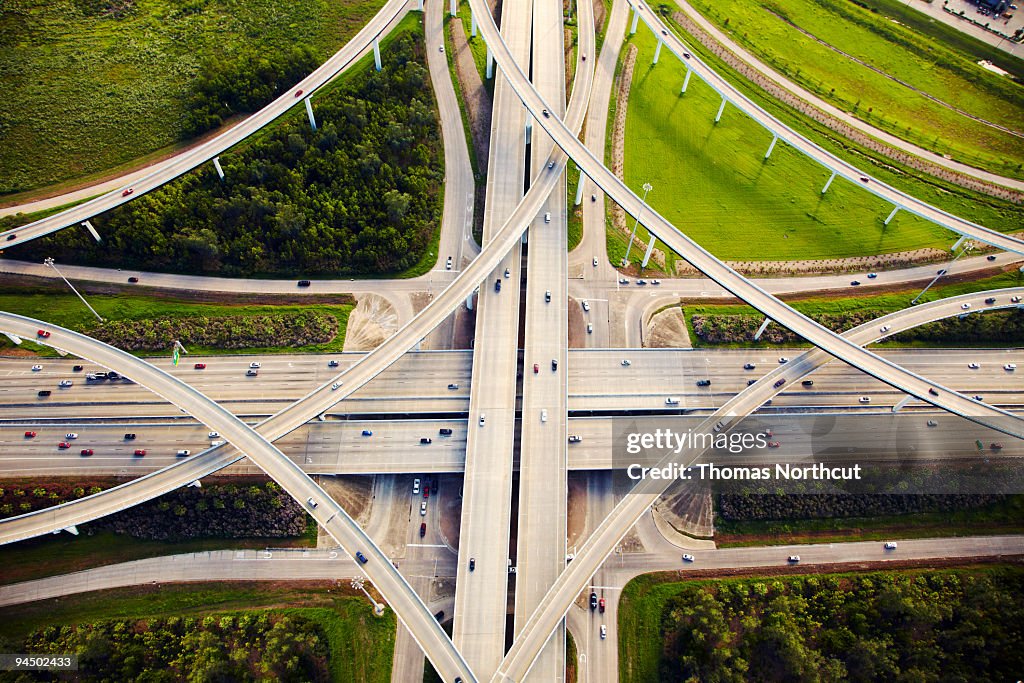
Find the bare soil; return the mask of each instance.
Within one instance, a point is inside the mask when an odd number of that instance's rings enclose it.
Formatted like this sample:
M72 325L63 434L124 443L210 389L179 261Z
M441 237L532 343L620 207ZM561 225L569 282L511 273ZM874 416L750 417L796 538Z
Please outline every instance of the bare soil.
M449 22L449 32L455 52L455 69L467 110L472 141L479 171L484 173L488 166L490 133L492 113L492 98L479 74L467 38L460 21ZM482 40L479 36L473 40Z
M688 333L683 312L681 307L670 307L654 315L648 323L643 346L650 348L688 348L692 346Z
M377 347L397 330L399 322L397 313L391 303L382 297L374 294L360 296L358 303L350 314L348 322L344 348L345 351L369 351Z

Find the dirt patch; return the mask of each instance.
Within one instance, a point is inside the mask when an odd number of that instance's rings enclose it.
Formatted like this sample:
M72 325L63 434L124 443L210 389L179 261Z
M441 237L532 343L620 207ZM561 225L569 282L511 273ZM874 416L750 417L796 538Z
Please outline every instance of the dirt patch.
M686 535L707 538L714 536L714 515L711 491L705 487L682 486L674 487L656 501L651 512L675 531Z
M570 297L568 308L568 348L585 348L586 335L586 323L580 303Z
M567 546L571 548L581 542L587 529L587 480L588 474L584 472L570 471L567 477Z
M322 488L361 526L365 526L369 520L373 487L373 476L365 475L339 475L333 476L321 475L318 480Z
M692 346L688 333L682 308L674 306L666 309L654 315L646 325L646 332L644 340L644 346L650 348L688 348Z
M492 114L492 98L480 76L469 45L469 41L483 40L480 36L473 38L467 38L461 21L449 21L448 26L449 35L455 50L454 61L455 69L469 118L470 130L478 169L482 170L488 168L490 131Z
M375 348L397 331L399 322L398 315L391 303L377 295L372 294L361 296L358 303L349 316L344 351L368 351Z
M455 474L443 474L438 477L440 506L439 532L444 543L457 552L459 545L461 523L463 475Z

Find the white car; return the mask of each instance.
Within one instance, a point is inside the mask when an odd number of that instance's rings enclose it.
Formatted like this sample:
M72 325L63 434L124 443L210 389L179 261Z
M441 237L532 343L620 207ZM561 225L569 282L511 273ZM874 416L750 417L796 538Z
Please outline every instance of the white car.
M800 556L798 555L792 555L788 557L788 562L794 563L798 563L800 560Z
M631 361L627 359L623 359L621 362L621 366L627 367L631 365Z
M1017 367L1015 363L1008 363L1003 366L1005 371L1014 371Z
M630 282L628 278L623 277L619 279L619 284L626 285L630 284L628 283Z
M786 357L781 357L777 360L779 364L784 364L789 362L789 359Z
M887 550L893 550L897 549L897 543L895 542L886 542L884 545L884 549Z
M607 628L605 624L600 625L600 635L601 639L606 639L607 633Z
M593 332L593 325L592 323L588 323L587 326L587 333L590 334Z
M41 365L33 365L31 368L32 371L35 372L41 371L43 366Z
M255 361L250 363L249 367L253 369L258 369L261 367L261 363Z
M546 223L550 223L551 221L551 214L550 212L546 212L544 216L544 222Z
M540 417L542 422L547 422L548 416L548 412L546 409L542 409Z
M884 333L888 332L891 328L889 325L885 325L880 328L880 333Z
M688 562L694 562L695 558L692 554L683 554L682 557L683 561Z
M963 310L967 310L970 309L971 305L970 303L965 303L961 305L961 309Z
M420 492L421 479L415 478L413 482L412 493L417 496Z
M484 427L485 423L485 417L486 417L484 413L481 413L479 419L479 425Z
M583 300L582 303L582 307L584 311L589 311L590 309L589 301L587 300Z
M343 384L340 382L336 382L332 384L332 390L336 390L340 388Z
M422 501L420 507L420 515L422 516L426 516L427 512L427 501Z
M208 438L213 439L215 439L219 437L219 433L215 431L210 431L208 434Z
M311 498L307 498L307 502L310 507L315 509L318 505L317 501L310 497Z
M222 440L215 440L211 442L210 446L213 447L218 447L224 445L225 442Z
M63 380L59 382L59 387L64 388L70 387L74 385L72 380Z
M976 362L972 362L968 364L968 368L971 369L979 369L980 365Z
M65 436L65 440L73 440L77 439L79 435L76 433L67 433Z
M509 277L510 279L510 269L508 268L506 268L504 272L504 278L508 279Z
M859 398L859 402L862 403L870 403L871 399L871 398L867 396L863 396Z
M598 266L598 261L597 257L594 257L592 261L593 266L596 267Z
M667 397L665 400L665 404L668 405L678 405L679 403L679 399L675 397Z
M446 270L451 270L452 268L452 258L450 255L447 259L446 264Z

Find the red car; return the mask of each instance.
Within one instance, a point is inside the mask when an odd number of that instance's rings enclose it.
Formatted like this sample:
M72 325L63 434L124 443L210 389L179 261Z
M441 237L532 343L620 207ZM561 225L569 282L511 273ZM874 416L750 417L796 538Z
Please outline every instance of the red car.
M70 444L67 442L61 442L57 445L59 449L66 449L70 448Z
M199 370L206 369L206 364L204 363L195 363L194 368L195 369Z
M430 490L429 486L425 485L423 487L423 496L424 500L429 498Z
M780 442L776 441L769 441L766 445L770 448L776 448L780 447Z
M421 522L419 534L422 539L425 536L426 532L426 522L422 523Z
M133 452L135 456L145 456L147 452L143 449L137 449Z
M539 373L539 366L538 364L534 364L533 366L533 370L535 374Z
M37 436L37 432L33 431L26 431L23 435L27 438L33 438Z
M79 453L83 456L92 456L94 453L93 449L82 449Z
M298 89L295 95L296 98L301 97L303 93L303 90L300 89L299 91Z
M604 598L600 598L598 605L600 614L605 612L606 605L605 600Z
M49 338L52 334L48 331L42 330L38 330L37 332L37 336L41 338Z
M134 188L127 188L122 192L122 196L125 197L130 195L134 192Z

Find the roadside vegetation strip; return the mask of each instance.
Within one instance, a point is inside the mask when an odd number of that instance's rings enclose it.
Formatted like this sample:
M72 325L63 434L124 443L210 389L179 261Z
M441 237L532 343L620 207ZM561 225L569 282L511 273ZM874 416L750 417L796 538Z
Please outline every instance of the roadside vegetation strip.
M384 70L360 69L338 87L326 89L315 101L319 129L312 131L302 110L296 110L237 149L220 157L226 177L222 182L209 166L196 169L155 191L92 220L105 240L98 244L83 230L66 230L6 251L10 255L39 261L44 253L61 261L194 274L211 273L233 276L284 275L290 276L399 274L408 269L422 270L421 261L440 228L444 164L437 112L423 58L422 31L416 16L408 16L384 52Z
M718 125L714 122L721 99L700 81L692 81L686 94L679 94L684 69L670 59L651 67L656 40L648 31L639 31L628 40L640 48L628 104L625 149L625 182L635 189L648 182L654 187L647 201L666 218L715 255L725 260L793 260L863 256L928 247L949 248L950 232L904 211L887 226L883 223L893 205L862 190L858 184L837 178L824 194L820 193L830 173L785 144L777 145L768 161L764 157L773 137L745 115L727 106ZM905 188L943 208L998 230L1018 230L1023 209L991 199L989 203L941 192L922 183Z
M1020 84L986 70L963 55L902 25L877 16L847 0L774 0L769 7L733 0L716 4L701 0L690 2L702 14L771 67L835 105L869 123L940 154L948 154L965 163L1011 177L1023 178L1024 146L1019 137L995 133L990 127L929 100L876 71L881 71L944 102L955 102L973 115L1015 130L1020 127L1024 90ZM877 70L855 62L851 56ZM837 54L832 47L850 55Z
M0 84L5 138L0 154L0 194L31 189L114 167L185 139L186 105L191 85L204 64L215 58L228 60L251 49L253 35L259 35L259 50L266 55L284 55L297 44L309 45L318 61L323 61L361 28L366 19L384 4L381 0L322 0L284 5L273 0L258 0L241 4L220 0L185 4L164 0L142 3L117 3L127 10L119 15L105 11L105 2L15 0L4 5L5 30L0 38L0 70L7 75Z
M769 576L681 581L680 573L639 576L624 588L619 607L619 679L627 683L666 680L729 680L737 672L756 672L768 680L894 680L904 677L930 681L951 678L991 682L1014 676L1024 663L1021 646L1024 612L1024 572L1017 566L998 565L986 567L781 576L779 570L764 572Z
M162 585L99 591L22 605L9 611L0 627L0 639L9 644L35 637L56 638L71 630L71 625L84 630L96 622L120 621L154 623L156 628L126 628L123 634L148 633L152 640L171 647L177 639L174 633L190 624L199 629L228 629L228 636L241 629L272 627L286 618L293 622L314 625L327 661L328 680L385 683L390 680L396 619L390 609L381 617L374 617L364 595L339 582L281 582L220 582ZM224 656L250 662L254 652L243 644L207 655L214 661ZM220 640L204 637L191 640L189 646L201 653ZM111 655L116 658L127 654L117 641L110 637ZM299 675L284 675L274 680L326 680ZM277 647L286 646L291 638L285 633L278 640ZM134 651L138 661L146 661L147 652ZM110 680L133 680L115 674ZM262 679L267 675L260 671L253 679Z

